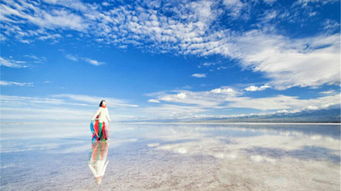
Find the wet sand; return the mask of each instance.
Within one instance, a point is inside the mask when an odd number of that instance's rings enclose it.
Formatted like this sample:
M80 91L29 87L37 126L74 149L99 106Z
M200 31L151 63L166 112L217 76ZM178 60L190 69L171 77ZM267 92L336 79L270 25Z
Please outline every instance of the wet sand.
M1 190L340 190L340 125L292 124L232 124L228 125L216 124L128 124L115 124L110 128L111 140L104 144L91 142L89 132L79 134L75 133L65 137L64 132L52 125L50 129L34 139L34 133L22 132L19 140L12 138L11 134L19 132L5 131L1 133ZM79 132L80 128L89 129L77 126L74 132ZM50 132L55 132L53 137Z

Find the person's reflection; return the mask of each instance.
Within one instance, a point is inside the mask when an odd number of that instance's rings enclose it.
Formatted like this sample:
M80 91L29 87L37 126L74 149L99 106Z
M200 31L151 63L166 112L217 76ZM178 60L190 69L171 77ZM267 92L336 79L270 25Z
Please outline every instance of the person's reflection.
M90 157L88 165L94 176L97 184L101 184L103 176L104 176L108 163L109 162L107 157L108 153L108 146L109 144L105 141L94 141L96 142L92 142L92 150L90 154Z

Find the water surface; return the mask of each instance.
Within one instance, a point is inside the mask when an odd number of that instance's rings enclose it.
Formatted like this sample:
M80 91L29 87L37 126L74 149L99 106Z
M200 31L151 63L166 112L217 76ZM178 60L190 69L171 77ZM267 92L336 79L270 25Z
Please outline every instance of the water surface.
M2 124L1 131L1 190L340 190L340 126L333 124L196 124L111 124L110 139L107 143L92 143L88 124L64 124L60 123L40 124L23 124Z

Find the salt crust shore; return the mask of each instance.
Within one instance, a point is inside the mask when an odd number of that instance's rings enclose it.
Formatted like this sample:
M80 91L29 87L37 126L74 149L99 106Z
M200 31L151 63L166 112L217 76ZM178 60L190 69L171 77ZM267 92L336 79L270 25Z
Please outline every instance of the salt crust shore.
M97 185L94 178L87 166L88 153L91 149L88 142L76 141L69 145L59 148L57 143L46 144L46 155L55 156L54 160L37 162L36 164L53 164L51 168L42 168L40 172L45 175L33 177L29 170L19 175L12 175L17 179L1 185L1 190L206 190L280 190L333 190L340 190L340 139L339 135L320 134L316 132L310 132L308 127L304 131L270 128L258 128L258 125L254 126L209 126L196 124L188 126L179 125L163 126L156 125L130 126L118 129L112 128L112 138L109 142L109 164L101 184ZM44 147L38 144L27 148L31 152L38 148L44 152ZM21 165L8 163L7 166L2 165L2 169L17 168ZM330 127L323 124L321 128ZM332 129L337 128L332 124ZM59 165L53 165L57 161ZM24 152L20 150L16 152Z

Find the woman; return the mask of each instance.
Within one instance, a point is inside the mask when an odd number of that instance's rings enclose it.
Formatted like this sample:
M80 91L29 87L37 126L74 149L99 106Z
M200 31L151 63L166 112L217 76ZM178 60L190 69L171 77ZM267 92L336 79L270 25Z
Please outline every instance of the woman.
M96 183L99 184L102 182L102 179L105 174L106 169L109 161L107 155L108 157L108 148L109 144L105 141L97 141L92 143L92 148L91 152L89 156L90 156L89 160L88 165L96 180Z
M101 100L100 105L99 103L99 108L95 114L92 118L91 126L91 130L93 134L92 136L92 140L107 140L108 138L108 122L110 122L111 121L108 110L106 106L107 105L105 100Z

